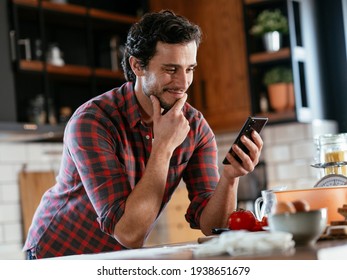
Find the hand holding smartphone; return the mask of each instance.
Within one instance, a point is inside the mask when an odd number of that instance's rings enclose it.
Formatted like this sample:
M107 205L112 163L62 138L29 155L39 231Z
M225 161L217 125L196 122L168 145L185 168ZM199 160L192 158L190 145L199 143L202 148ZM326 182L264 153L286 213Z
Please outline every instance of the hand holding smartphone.
M248 118L244 124L237 137L234 143L238 145L246 154L249 154L249 151L241 141L241 137L244 135L253 141L251 135L252 131L254 130L260 133L266 124L268 120L268 118L262 117L248 117ZM242 163L242 161L235 153L231 147L229 151L229 152L238 162ZM230 163L226 158L223 160L223 164L230 164Z

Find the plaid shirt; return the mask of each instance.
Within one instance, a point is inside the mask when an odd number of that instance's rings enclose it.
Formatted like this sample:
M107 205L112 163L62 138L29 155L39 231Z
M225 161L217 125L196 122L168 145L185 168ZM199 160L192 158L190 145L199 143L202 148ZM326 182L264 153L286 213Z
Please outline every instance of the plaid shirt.
M37 258L104 252L125 249L113 236L114 227L123 214L127 197L143 175L151 152L152 142L152 130L141 123L138 104L133 89L133 83L125 83L124 85L94 98L77 109L65 129L62 161L56 184L45 193L36 212L23 250L32 249ZM186 184L189 194L190 203L185 216L192 228L199 228L199 218L219 179L215 137L202 114L186 103L183 109L184 115L189 121L191 129L186 139L173 153L170 163L165 192L161 207L162 211L182 178Z

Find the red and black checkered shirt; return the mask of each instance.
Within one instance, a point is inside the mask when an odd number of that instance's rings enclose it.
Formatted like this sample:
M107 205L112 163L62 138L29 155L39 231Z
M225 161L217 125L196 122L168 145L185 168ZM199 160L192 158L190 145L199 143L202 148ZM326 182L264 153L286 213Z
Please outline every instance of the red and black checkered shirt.
M133 83L125 83L124 85L94 98L77 109L65 129L63 154L61 165L56 184L45 193L36 212L23 250L32 249L38 258L68 255L104 252L124 249L113 236L114 228L123 213L127 197L139 181L144 173L152 145L152 130L141 123L139 108L133 89ZM188 119L191 129L186 139L174 152L170 161L165 192L162 203L161 210L165 207L182 178L187 186L191 203L187 209L186 218L192 228L199 228L199 218L219 179L217 164L217 149L214 135L201 113L186 103L183 109L184 115Z

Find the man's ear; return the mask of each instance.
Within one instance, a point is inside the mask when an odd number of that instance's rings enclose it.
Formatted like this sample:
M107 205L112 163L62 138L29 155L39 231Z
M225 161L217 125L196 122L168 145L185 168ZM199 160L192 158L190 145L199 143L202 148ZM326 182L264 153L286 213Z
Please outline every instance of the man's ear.
M144 73L143 69L140 64L139 60L133 56L130 56L129 59L129 63L132 69L132 70L136 76L142 76Z

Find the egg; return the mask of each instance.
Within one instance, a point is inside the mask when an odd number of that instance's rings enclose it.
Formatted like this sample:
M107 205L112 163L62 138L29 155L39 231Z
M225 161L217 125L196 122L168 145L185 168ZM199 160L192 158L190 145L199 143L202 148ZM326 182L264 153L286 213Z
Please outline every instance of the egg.
M276 205L275 212L274 210L275 214L293 213L297 212L296 211L294 206L292 202L287 202L281 201L283 202L278 202Z
M292 203L295 208L296 212L306 212L310 210L310 206L308 202L306 200L302 200L303 199L299 200L296 200L292 202Z

